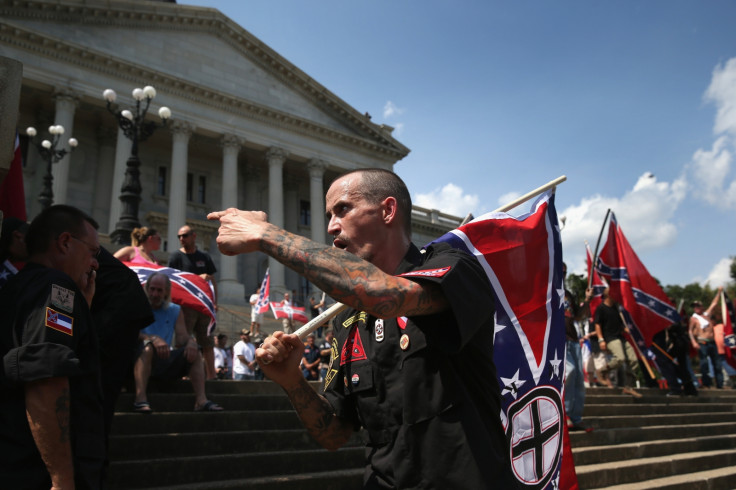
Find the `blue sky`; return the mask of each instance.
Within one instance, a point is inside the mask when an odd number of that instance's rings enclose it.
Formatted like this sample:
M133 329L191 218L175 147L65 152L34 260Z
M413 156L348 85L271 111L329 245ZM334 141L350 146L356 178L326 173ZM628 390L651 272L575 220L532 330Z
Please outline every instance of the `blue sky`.
M557 189L557 212L567 218L562 234L565 258L572 271L583 272L584 239L593 247L607 208L612 207L625 234L648 269L665 284L685 284L696 281L718 285L728 279L728 257L736 254L736 171L733 162L736 140L736 3L728 1L531 1L293 0L181 0L177 3L215 7L359 111L371 113L373 122L395 126L395 136L412 151L394 169L407 182L416 204L463 216L470 211L477 216L564 173L569 179Z

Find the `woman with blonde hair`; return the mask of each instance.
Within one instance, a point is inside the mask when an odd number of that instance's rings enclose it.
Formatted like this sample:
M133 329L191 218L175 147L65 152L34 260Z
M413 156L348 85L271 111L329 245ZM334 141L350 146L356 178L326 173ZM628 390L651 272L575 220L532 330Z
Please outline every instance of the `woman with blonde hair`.
M115 252L114 257L121 261L141 265L158 265L153 252L159 249L161 245L161 238L156 229L148 227L142 227L134 229L131 233L131 239L132 245L124 247Z

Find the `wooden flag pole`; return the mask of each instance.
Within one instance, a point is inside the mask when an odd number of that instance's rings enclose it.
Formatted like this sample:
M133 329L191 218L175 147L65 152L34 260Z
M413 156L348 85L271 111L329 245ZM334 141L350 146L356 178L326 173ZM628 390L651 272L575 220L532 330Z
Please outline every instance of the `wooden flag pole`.
M625 319L625 317L619 309L619 314L623 323L626 327L632 340L630 343L633 347L639 359L641 359L652 379L657 379L646 358L641 351L639 347L630 332L629 326ZM624 354L625 352L625 346L624 348Z
M302 341L311 333L325 323L329 321L346 308L347 306L338 302L328 309L298 329L295 333ZM521 204L558 185L566 180L566 176L563 175L499 208L493 212L504 212L512 209Z
M592 262L591 267L595 269L598 253L599 248L602 237L603 231L610 215L611 209L609 208L605 216L603 224L600 231L595 250L592 258ZM590 290L592 283L592 273L589 273L589 280L588 287Z

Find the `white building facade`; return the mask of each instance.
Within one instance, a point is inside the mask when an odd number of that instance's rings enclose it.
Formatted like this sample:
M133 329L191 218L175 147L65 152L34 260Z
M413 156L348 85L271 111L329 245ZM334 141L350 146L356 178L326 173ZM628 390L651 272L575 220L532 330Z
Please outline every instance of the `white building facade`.
M267 267L271 268L272 288L306 294L310 287L299 276L261 253L229 258L218 253L215 243L217 224L206 221L207 212L232 207L267 211L270 223L327 244L324 201L325 189L337 175L352 169L374 167L390 169L410 151L392 136L391 127L376 124L217 10L142 0L0 0L0 54L24 63L18 128L38 127L40 139L47 137L45 127L60 123L80 143L76 150L53 166L54 203L70 204L90 213L100 224L100 234L111 234L120 218L121 202L119 196L132 146L106 108L102 93L107 87L117 91L120 108L133 107L132 89L152 84L157 91L147 118L158 123L157 108L167 105L173 114L166 128L160 128L139 146L141 194L138 217L142 225L157 227L165 242L161 257L178 248L177 231L185 222L198 232L198 247L212 254L219 271L220 302L239 302L257 287ZM26 138L23 142L26 159L24 174L28 214L30 219L42 209L37 200L47 168ZM419 208L414 214L421 237L434 237L457 225L457 219Z

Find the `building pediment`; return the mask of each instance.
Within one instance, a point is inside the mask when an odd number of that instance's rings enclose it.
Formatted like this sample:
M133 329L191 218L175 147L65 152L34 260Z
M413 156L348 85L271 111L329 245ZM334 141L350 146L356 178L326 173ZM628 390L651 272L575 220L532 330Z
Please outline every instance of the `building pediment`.
M391 129L374 123L278 54L250 33L215 9L145 1L69 0L10 1L0 0L0 46L7 44L50 58L57 58L68 66L117 78L129 79L132 87L147 79L161 92L222 111L310 136L337 141L346 146L385 154L388 159L401 159L410 151L391 136Z

